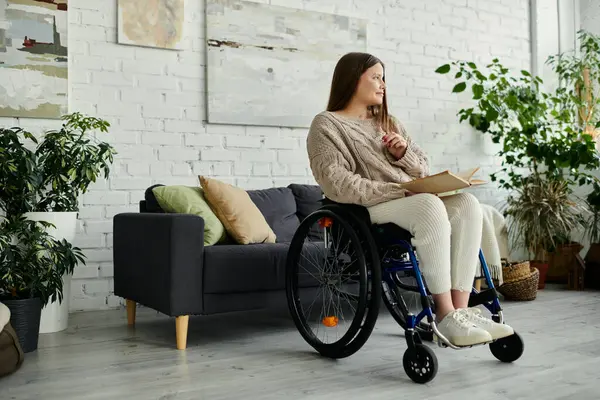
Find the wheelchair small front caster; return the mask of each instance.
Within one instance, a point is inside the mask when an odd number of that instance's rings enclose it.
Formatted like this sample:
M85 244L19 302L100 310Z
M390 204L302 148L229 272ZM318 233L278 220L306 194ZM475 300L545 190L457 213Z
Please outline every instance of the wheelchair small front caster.
M513 362L520 358L524 351L524 344L523 340L519 334L515 332L513 335L499 339L494 342L490 343L489 347L492 353L498 360L502 362L509 363Z
M428 346L416 343L413 350L409 349L406 350L403 357L403 366L406 373L414 382L423 384L433 380L437 373L438 367L438 363L436 355Z

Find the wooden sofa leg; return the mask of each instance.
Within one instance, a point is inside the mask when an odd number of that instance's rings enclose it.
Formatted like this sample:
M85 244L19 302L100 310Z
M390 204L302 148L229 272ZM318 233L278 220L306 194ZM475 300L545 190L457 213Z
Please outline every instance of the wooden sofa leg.
M189 318L189 314L184 316L180 316L176 317L176 342L178 350L186 350L187 340L188 326Z
M126 302L127 313L128 325L132 326L133 325L135 324L136 314L136 302L132 300L127 299Z

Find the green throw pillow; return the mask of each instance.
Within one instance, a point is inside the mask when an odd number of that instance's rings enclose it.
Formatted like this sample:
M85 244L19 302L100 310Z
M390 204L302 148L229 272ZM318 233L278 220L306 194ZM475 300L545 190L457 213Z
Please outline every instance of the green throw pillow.
M203 218L205 223L204 230L204 245L208 246L224 241L226 237L226 231L224 226L211 209L205 198L201 188L178 185L162 186L153 188L152 190L159 204L164 211L170 213L177 213L198 215Z

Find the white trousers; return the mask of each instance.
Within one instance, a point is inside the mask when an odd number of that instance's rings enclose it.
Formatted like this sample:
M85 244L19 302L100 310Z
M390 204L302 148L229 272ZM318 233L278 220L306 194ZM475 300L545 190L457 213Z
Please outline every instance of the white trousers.
M430 194L419 194L382 203L368 208L372 224L393 223L410 232L413 236L412 243L418 255L420 267L430 293L438 294L452 290L471 291L476 272L481 244L483 219L481 206L476 197L469 193L462 193L441 198Z

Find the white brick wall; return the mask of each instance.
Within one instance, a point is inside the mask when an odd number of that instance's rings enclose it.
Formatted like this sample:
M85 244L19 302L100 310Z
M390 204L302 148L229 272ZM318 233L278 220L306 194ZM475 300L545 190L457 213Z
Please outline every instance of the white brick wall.
M596 0L580 0L581 24L581 28L586 30L596 35L600 35L600 3Z
M205 105L204 0L186 0L185 50L180 52L116 45L116 1L71 0L69 13L70 89L70 110L84 112L108 119L112 124L109 135L100 136L114 145L119 152L109 182L100 182L82 198L81 219L77 240L88 256L88 264L77 269L74 277L71 304L72 311L117 307L121 301L113 295L112 240L112 217L119 212L135 210L145 188L154 183L197 185L197 174L211 175L244 188L260 188L283 185L293 182L313 183L306 157L304 129L206 125ZM387 63L391 112L404 120L414 137L431 155L434 170L445 168L459 169L480 165L486 174L495 167L494 148L466 126L457 124L456 111L460 108L459 98L449 93L453 84L433 72L437 66L456 56L486 63L494 56L500 56L509 67L529 68L528 0L370 0L366 1L334 0L259 0L261 2L328 12L336 12L369 18L369 50ZM3 126L21 125L35 132L60 125L57 121L3 119ZM497 195L492 188L477 191L482 200L496 203ZM327 99L314 99L325 104ZM465 150L469 156L459 156Z

